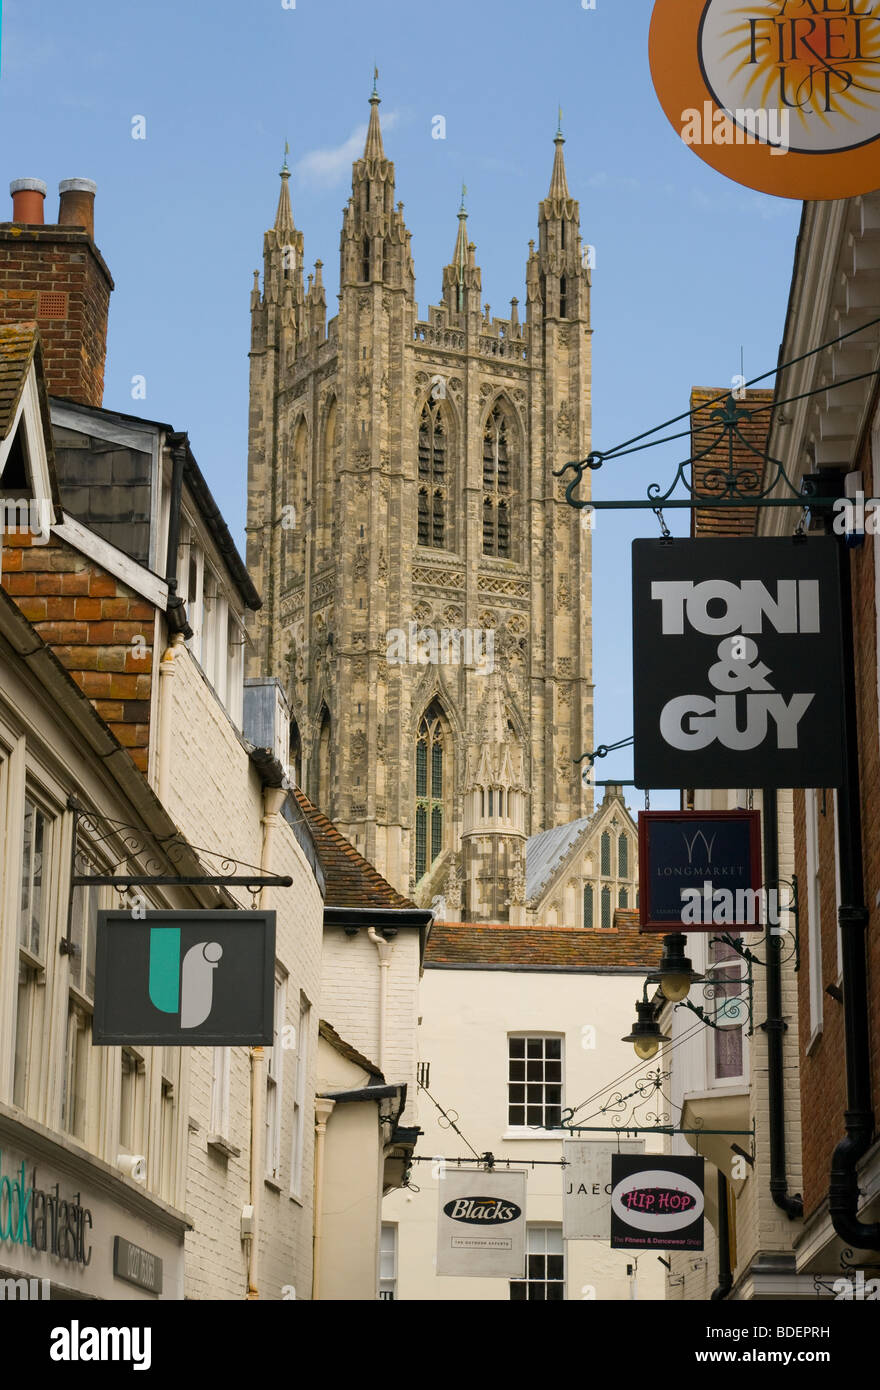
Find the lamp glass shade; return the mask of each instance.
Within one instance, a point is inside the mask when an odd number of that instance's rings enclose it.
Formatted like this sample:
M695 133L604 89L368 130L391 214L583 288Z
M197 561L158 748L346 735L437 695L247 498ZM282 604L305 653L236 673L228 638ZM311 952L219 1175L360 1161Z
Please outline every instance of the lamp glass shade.
M654 1057L659 1050L660 1040L657 1036L645 1035L634 1040L633 1045L636 1055L641 1059L647 1061Z
M664 995L669 1002L676 1003L685 999L689 992L693 978L692 971L682 972L671 971L661 975L660 986Z

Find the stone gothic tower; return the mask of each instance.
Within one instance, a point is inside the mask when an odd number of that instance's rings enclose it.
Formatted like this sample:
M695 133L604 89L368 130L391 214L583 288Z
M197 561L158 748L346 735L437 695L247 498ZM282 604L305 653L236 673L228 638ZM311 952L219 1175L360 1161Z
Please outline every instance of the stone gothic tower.
M286 161L274 226L265 234L262 290L256 273L252 302L247 558L265 605L253 622L253 674L273 670L283 682L294 714L291 761L305 790L394 885L427 903L446 886L464 886L464 910L479 920L505 920L519 889L523 837L591 812L592 801L573 759L592 746L591 593L590 537L552 470L590 451L590 279L582 257L578 204L569 194L559 132L548 195L538 206L539 240L527 257L525 323L513 298L509 318L499 318L480 302L481 276L462 201L451 262L442 272L442 302L419 317L410 240L380 128L379 97L374 89L363 157L356 161L341 233L339 313L327 323L320 260L304 286L303 236L293 218ZM487 707L492 711L491 749L483 737ZM500 878L492 892L484 884L490 871ZM474 764L474 739L484 750Z

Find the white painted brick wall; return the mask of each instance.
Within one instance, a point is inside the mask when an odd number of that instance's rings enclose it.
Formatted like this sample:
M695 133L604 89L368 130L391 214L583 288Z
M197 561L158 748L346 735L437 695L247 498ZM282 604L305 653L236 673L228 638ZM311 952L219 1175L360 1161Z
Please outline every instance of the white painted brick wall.
M318 1021L321 1011L322 900L315 878L288 824L279 818L273 845L272 871L293 877L293 888L271 890L264 905L277 910L276 958L288 973L286 1022L298 1028L301 990L312 1004L306 1098L303 1206L289 1196L293 1122L295 1052L285 1051L282 1063L281 1193L263 1186L259 1270L260 1297L278 1300L284 1284L294 1285L297 1297L310 1297L315 1071ZM261 857L263 801L259 779L228 717L188 652L177 654L172 682L173 726L171 784L167 809L192 843L258 866ZM189 1115L199 1128L189 1135L185 1210L195 1223L186 1240L186 1296L201 1299L236 1299L246 1296L246 1251L240 1239L241 1209L249 1202L250 1068L248 1049L232 1049L228 1140L241 1150L239 1157L224 1158L206 1147L211 1124L212 1050L189 1048ZM251 907L250 895L243 889L235 890L242 907Z

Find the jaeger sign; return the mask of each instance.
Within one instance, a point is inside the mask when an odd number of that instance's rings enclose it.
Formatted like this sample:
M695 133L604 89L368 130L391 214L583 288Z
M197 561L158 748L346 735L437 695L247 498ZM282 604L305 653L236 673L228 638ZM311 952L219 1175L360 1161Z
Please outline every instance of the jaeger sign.
M638 788L796 787L839 786L842 768L842 656L840 632L840 594L834 538L640 541L633 542L634 679L634 777Z

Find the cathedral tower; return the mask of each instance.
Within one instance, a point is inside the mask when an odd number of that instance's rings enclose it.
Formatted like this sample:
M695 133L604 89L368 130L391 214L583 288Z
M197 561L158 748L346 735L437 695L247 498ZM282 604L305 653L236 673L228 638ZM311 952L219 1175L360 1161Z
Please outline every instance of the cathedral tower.
M254 621L255 669L277 672L296 716L291 760L306 791L395 886L427 903L450 882L463 884L465 914L503 921L517 898L524 836L589 813L593 803L573 759L592 746L590 537L552 470L589 452L590 378L589 274L583 263L577 203L569 194L559 131L548 196L539 204L537 248L529 243L524 324L515 298L506 319L480 304L481 276L462 198L451 263L442 271L442 302L419 317L410 239L382 138L378 93L373 89L364 154L355 163L341 233L339 313L327 323L320 260L304 288L303 236L293 223L286 161L275 224L265 235L263 282L253 289L247 562L265 605ZM481 886L493 863L500 883L488 896Z

